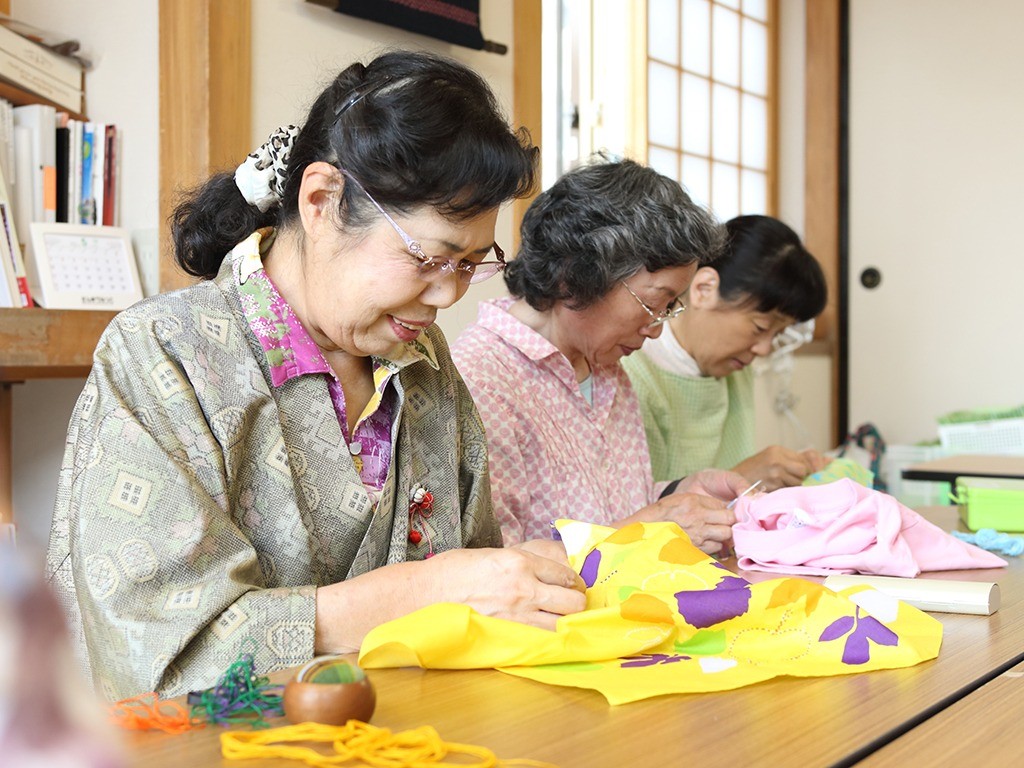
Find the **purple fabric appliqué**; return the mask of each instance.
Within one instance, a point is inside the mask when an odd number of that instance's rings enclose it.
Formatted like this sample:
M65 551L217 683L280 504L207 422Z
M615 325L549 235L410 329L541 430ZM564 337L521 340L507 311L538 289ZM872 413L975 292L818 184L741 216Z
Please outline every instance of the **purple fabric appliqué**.
M580 574L587 588L592 587L596 582L598 572L601 559L601 551L598 549L593 549L585 558Z
M845 616L836 620L824 630L819 638L819 642L831 642L849 634L846 640L842 660L844 664L855 665L867 663L870 659L870 647L869 640L881 645L890 646L898 646L899 638L895 633L872 616L862 616L858 607L854 617Z
M643 667L672 663L691 659L691 656L675 654L664 654L655 653L651 654L642 654L636 657L632 657L620 663L620 668Z
M724 578L711 590L682 591L675 594L679 612L688 624L697 628L706 628L723 621L737 617L747 611L750 598L750 583L744 579L734 576Z

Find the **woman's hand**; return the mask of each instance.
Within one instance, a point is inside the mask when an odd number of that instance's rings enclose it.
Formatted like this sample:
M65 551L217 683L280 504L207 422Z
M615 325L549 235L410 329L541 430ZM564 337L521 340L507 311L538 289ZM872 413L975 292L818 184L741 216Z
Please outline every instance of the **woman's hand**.
M798 452L778 445L769 447L737 464L733 470L752 481L761 480L763 489L768 492L783 487L800 485L807 476L824 468L829 460L813 449Z
M568 566L568 557L562 542L552 539L533 539L517 543L514 547L555 561Z
M409 561L382 567L341 582L317 588L315 650L317 654L353 652L358 649L367 633L380 624L407 614L431 604L443 602L466 604L481 614L514 620L546 629L554 629L558 617L583 610L586 604L584 581L564 561L560 562L520 548L502 549L459 549L443 552L423 561Z
M483 615L499 617L553 630L558 617L583 610L586 604L585 585L580 576L567 565L563 546L555 542L549 542L561 549L561 562L548 556L555 554L554 548L545 547L543 556L530 551L533 545L501 549L462 549L443 552L423 563L435 570L430 602L454 602L466 604Z
M677 491L666 496L619 522L620 526L636 522L674 522L682 528L693 544L708 554L715 554L730 549L732 529L735 517L732 511L726 508L726 502L705 493L685 493ZM750 484L745 482L740 492Z
M733 471L713 469L704 469L682 479L675 489L675 493L693 493L706 495L725 502L731 501L746 491L753 482L741 474Z

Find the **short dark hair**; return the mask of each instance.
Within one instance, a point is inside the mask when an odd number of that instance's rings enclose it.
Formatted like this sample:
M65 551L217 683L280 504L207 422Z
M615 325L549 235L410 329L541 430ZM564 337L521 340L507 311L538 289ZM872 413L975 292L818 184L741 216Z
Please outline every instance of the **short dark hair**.
M510 294L523 299L537 311L546 311L562 301L572 309L582 309L599 301L622 280L645 268L648 272L695 263L711 263L724 238L721 228L705 209L694 203L678 183L632 160L596 162L570 171L534 200L523 218L520 250L503 273Z
M823 311L827 301L827 286L821 266L803 245L798 235L781 220L761 215L746 215L731 219L725 225L728 237L724 250L713 265L719 275L719 293L725 301L754 305L759 312L779 312L802 322L815 317Z
M262 213L247 203L235 186L233 173L219 173L190 193L174 211L172 222L176 261L188 274L213 278L227 252L261 226L285 226L296 221L299 189L306 166L321 160L345 171L386 209L406 212L421 206L430 206L446 217L465 220L533 190L538 153L525 130L512 131L488 84L467 66L448 58L424 52L392 51L378 57L366 65L355 63L337 75L315 100L291 150L280 205ZM354 184L346 184L338 213L341 225L351 228L363 227L371 219L369 204Z

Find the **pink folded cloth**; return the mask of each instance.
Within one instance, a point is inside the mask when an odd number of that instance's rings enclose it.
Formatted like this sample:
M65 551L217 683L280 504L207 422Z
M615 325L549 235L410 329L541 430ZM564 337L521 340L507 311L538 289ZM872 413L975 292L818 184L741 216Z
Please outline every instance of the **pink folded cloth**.
M957 539L928 521L890 495L867 488L848 478L824 485L784 488L771 493L737 499L735 508L737 522L733 527L733 538L739 567L743 569L796 574L823 575L834 573L857 573L909 577L928 571L1004 567L1007 561L994 554Z

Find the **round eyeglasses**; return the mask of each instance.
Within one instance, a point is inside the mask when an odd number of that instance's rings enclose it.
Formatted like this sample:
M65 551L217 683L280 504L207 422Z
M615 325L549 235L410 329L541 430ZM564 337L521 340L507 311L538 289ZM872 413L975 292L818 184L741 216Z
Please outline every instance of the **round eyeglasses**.
M680 315L686 308L685 304L680 303L678 299L674 299L663 312L656 312L641 299L641 297L634 292L624 280L619 280L626 289L636 300L649 316L652 318L649 327L657 327L674 318Z
M342 170L346 177L353 181L356 185L402 239L409 253L418 261L420 275L426 279L441 277L449 273L455 274L461 282L475 284L486 280L502 271L506 267L505 253L496 242L492 244L496 260L476 262L471 260L428 256L418 241L411 238L357 180L346 171Z

